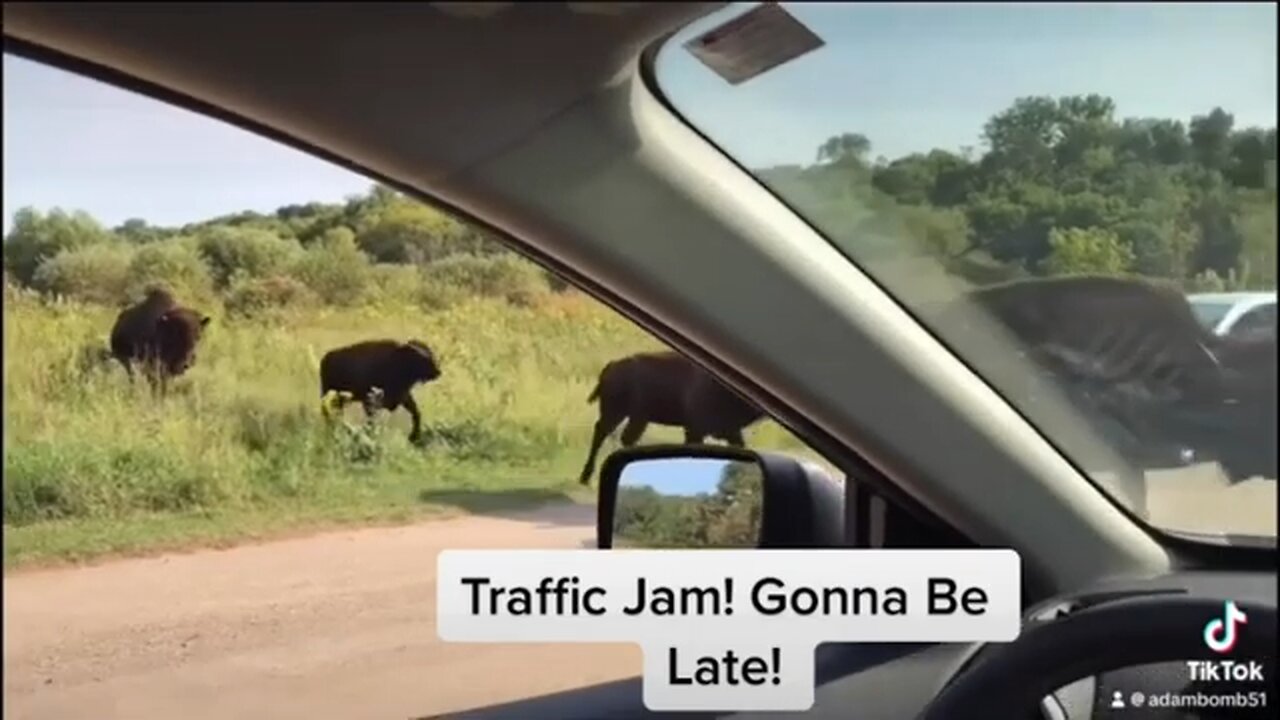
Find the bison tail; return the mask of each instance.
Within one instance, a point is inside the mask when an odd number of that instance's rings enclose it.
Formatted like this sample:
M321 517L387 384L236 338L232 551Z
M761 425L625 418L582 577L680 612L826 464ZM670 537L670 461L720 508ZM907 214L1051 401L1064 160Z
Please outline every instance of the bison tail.
M594 403L600 398L606 379L610 372L619 362L615 360L607 363L601 370L597 383L587 399L587 403Z

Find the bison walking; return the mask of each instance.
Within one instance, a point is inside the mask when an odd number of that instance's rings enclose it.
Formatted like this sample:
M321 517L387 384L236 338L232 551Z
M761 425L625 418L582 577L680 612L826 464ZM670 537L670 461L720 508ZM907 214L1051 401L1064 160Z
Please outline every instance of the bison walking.
M131 380L134 378L134 363L139 363L153 388L165 389L169 379L181 375L195 364L197 347L210 318L199 311L181 306L170 292L162 288L151 288L141 302L127 308L119 314L110 334L110 353L125 369Z
M321 393L322 397L331 392L347 392L359 399L367 415L371 416L379 406L393 412L403 406L411 416L412 428L409 438L412 443L421 438L421 415L411 393L414 386L436 380L442 375L433 353L425 343L412 339L406 342L384 339L362 342L329 351L320 361ZM380 390L380 397L375 396L375 389ZM343 407L346 401L339 401L339 407Z
M1140 279L1085 276L1027 280L979 289L967 296L972 305L1010 331L1020 348L1040 367L1057 378L1086 412L1097 412L1128 429L1139 447L1125 452L1141 465L1152 458L1144 450L1181 447L1218 461L1234 481L1256 473L1275 477L1276 355L1274 335L1248 340L1220 338L1202 327L1181 291ZM942 324L954 326L963 318L944 315ZM964 303L953 308L965 312Z
M674 352L639 353L608 363L601 371L597 385L588 398L589 402L599 401L599 416L595 424L589 453L580 477L581 485L589 484L602 443L625 420L629 420L620 437L622 446L631 446L638 442L650 423L684 428L685 443L699 443L711 435L739 448L745 446L741 431L763 417L763 411L745 400L693 363Z

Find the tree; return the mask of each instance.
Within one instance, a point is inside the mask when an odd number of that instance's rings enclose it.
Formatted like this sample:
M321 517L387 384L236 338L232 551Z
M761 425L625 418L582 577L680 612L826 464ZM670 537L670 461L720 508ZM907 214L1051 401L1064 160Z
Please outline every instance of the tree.
M12 228L4 240L4 260L7 271L23 284L31 283L40 264L62 252L109 241L112 237L99 223L86 213L79 211L69 213L59 208L54 208L45 216L33 208L28 207L18 210L14 215Z
M817 152L817 162L822 163L828 162L832 163L865 165L865 157L870 152L871 144L866 136L856 133L846 133L831 137L820 146Z
M1118 275L1126 273L1134 263L1133 251L1122 242L1115 232L1098 228L1053 228L1049 234L1050 254L1046 261L1046 269L1050 275Z

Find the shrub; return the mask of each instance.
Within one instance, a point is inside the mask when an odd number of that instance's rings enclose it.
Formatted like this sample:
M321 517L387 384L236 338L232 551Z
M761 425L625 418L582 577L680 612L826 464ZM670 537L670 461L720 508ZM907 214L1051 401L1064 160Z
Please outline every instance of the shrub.
M228 286L235 275L240 274L255 278L262 278L282 274L300 256L302 249L296 240L287 240L267 230L251 227L214 226L203 231L199 239L199 248L209 267L214 280L220 288Z
M513 304L527 305L550 290L545 273L537 266L522 258L511 255L498 255L487 257L479 257L471 255L457 255L426 265L423 272L426 284L457 288L478 296L501 298Z
M305 251L293 265L292 276L308 286L326 303L342 306L354 305L365 298L372 275L368 256L356 246L354 233L346 227L339 227L329 231L316 243Z
M135 252L131 246L117 242L108 242L64 250L41 263L33 277L32 286L44 293L66 296L83 301L112 305L117 305L128 298L131 265Z
M135 299L144 295L148 287L159 286L169 289L182 302L208 303L214 300L212 279L194 240L184 237L146 244L136 251L129 268L128 295Z
M246 317L257 316L274 310L312 305L317 299L314 292L308 287L292 277L277 275L263 278L253 277L243 273L238 273L232 277L225 299L225 306L229 313Z
M15 213L11 230L4 239L3 253L6 269L23 284L30 284L40 264L62 252L105 242L111 239L111 234L86 213L79 211L69 213L57 208L44 215L31 208L22 208Z
M1046 269L1050 275L1096 274L1109 275L1120 275L1132 270L1135 258L1132 248L1121 240L1114 231L1094 227L1090 228L1053 228L1049 234L1050 254L1045 263Z

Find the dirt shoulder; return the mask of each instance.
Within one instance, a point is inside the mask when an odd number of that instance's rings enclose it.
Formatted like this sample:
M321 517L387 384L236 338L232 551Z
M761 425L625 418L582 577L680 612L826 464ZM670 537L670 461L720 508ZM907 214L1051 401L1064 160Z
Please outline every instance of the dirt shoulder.
M593 539L594 508L563 503L501 517L466 516L405 526L353 530L212 551L115 561L84 568L36 570L8 575L4 584L5 708L19 718L215 718L418 717L518 699L640 674L640 649L625 645L476 645L443 643L435 636L435 554L444 548L577 548Z

